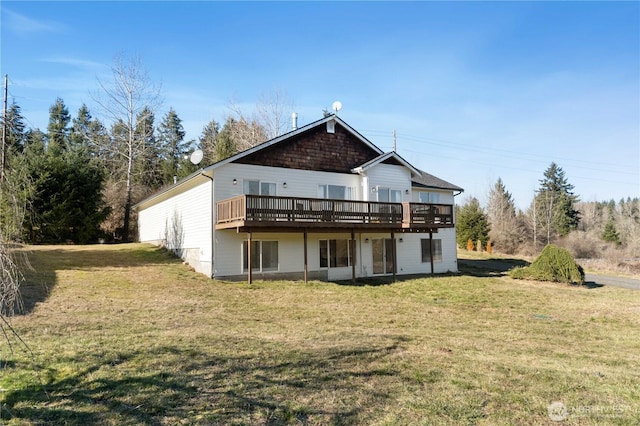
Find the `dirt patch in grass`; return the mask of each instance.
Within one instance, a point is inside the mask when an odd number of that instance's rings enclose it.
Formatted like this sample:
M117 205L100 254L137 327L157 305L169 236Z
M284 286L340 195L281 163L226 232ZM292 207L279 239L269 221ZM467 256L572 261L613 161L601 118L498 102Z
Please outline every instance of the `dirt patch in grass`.
M0 419L8 424L440 424L551 424L547 408L556 401L565 405L569 424L635 424L640 412L640 296L638 292L608 287L590 290L556 284L515 281L499 276L451 276L406 280L394 284L350 286L319 282L258 282L252 285L214 281L195 273L163 251L144 245L31 248L31 259L36 268L27 285L47 290L33 293L27 314L12 318L12 324L33 350L33 360L14 340L13 351L1 344Z

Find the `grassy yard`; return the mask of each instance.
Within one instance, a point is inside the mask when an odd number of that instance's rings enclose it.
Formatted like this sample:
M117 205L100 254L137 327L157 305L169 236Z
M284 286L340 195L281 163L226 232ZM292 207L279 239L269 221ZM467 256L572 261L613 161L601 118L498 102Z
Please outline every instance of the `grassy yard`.
M146 245L30 247L34 270L24 291L27 314L10 319L12 325L33 350L33 357L12 337L12 352L4 339L0 341L0 424L371 424L376 425L457 424L557 424L549 417L549 408L567 424L639 424L640 415L640 292L608 287L589 289L558 284L515 281L505 277L467 274L401 281L391 285L355 286L316 282L260 282L253 285L212 281L196 273L161 250Z

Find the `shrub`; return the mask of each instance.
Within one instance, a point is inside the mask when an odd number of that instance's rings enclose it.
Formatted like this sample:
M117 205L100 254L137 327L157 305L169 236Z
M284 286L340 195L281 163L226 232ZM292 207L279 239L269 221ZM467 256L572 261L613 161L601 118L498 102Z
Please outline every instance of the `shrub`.
M510 272L510 276L515 279L528 279L540 281L544 281L563 282L571 284L584 284L584 271L582 267L576 263L569 251L551 244L546 246L540 254L529 267L514 268Z
M469 251L473 251L474 249L474 245L472 240L470 239L468 239L467 242L467 250Z

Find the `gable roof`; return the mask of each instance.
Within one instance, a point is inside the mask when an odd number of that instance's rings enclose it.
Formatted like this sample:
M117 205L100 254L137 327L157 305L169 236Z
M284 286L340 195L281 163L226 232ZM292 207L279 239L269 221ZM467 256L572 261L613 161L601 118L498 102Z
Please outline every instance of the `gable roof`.
M440 189L458 191L461 193L464 189L430 174L421 170L420 171L420 175L412 178L412 186L419 188L425 188Z
M360 173L364 172L374 166L381 163L394 164L401 165L408 168L411 172L413 176L420 176L421 172L405 160L398 154L394 150L381 155L359 166L352 169L352 172L356 173Z
M229 163L238 162L246 162L259 153L277 149L297 138L305 135L316 129L320 129L323 124L330 124L333 120L334 124L338 124L341 126L333 126L337 129L342 128L354 139L364 145L364 148L370 152L369 157L376 155L382 155L383 151L381 150L335 114L331 114L321 119L303 126L241 152L208 166L207 169L215 169Z
M175 184L165 187L136 204L133 208L139 208L173 196L207 179L211 179L217 168L233 162L310 170L315 170L312 157L320 152L326 156L323 171L346 173L361 173L378 164L393 164L406 167L411 171L412 187L450 190L463 192L462 188L427 173L413 166L394 151L385 153L336 115L333 114L279 136L196 171ZM303 156L289 153L296 143L306 144L308 164L302 164L305 160ZM322 130L327 123L333 124L334 132L329 133ZM319 140L313 140L314 133L323 139L318 145ZM351 149L346 154L343 149ZM327 134L335 135L328 139ZM280 163L290 161L287 165ZM271 163L264 159L270 159Z

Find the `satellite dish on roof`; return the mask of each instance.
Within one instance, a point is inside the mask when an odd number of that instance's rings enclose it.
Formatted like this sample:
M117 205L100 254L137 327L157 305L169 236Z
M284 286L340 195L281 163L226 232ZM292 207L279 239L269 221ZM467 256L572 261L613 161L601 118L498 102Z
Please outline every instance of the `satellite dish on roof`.
M192 163L195 165L197 165L202 161L203 157L203 151L199 149L197 149L191 154L190 159L191 163Z
M337 115L337 113L342 107L342 103L340 101L336 101L332 104L332 108L335 112Z

